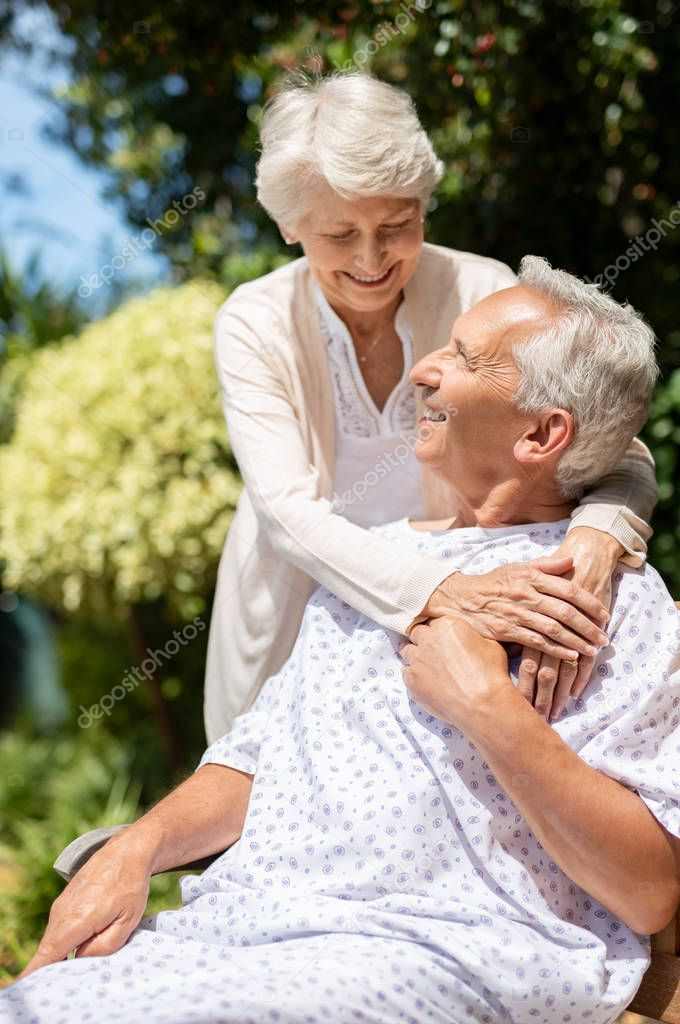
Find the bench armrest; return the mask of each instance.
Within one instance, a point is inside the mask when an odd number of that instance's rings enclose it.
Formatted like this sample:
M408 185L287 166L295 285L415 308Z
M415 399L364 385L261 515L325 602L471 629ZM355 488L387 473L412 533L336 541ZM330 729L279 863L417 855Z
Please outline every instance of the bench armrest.
M95 853L112 837L128 825L118 825L98 828L87 832L73 840L59 855L55 861L53 866L57 873L68 882L69 882L91 857ZM188 872L200 872L206 869L221 853L206 858L177 866L166 870L180 870Z

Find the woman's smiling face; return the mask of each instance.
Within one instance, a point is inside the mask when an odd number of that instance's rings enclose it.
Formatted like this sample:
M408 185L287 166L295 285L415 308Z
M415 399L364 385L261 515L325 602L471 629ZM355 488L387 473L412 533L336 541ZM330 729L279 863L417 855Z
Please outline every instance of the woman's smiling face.
M337 308L345 307L357 312L376 312L395 300L415 270L421 254L423 235L421 208L419 200L390 197L370 197L349 200L341 197L325 184L319 184L314 191L311 211L297 226L294 233L281 226L282 232L288 240L300 242L328 301Z

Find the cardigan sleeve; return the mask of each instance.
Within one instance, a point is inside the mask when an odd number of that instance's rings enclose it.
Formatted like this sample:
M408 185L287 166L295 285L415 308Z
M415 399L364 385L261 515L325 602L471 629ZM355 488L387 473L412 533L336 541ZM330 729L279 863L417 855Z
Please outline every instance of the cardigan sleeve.
M569 530L583 526L591 527L608 533L619 541L627 552L620 560L633 567L641 566L646 559L647 543L653 532L649 524L652 513L658 500L658 487L656 481L654 460L649 450L641 440L634 438L617 468L598 482L594 489L584 496L576 509L572 512Z
M260 338L237 308L230 310L228 301L220 310L215 321L215 358L230 443L259 522L276 552L342 599L386 628L404 633L436 588L452 571L435 559L406 550L375 533L354 524L332 511L331 502L319 493L317 469L309 461L300 420L285 383L290 370L277 352L276 332L262 329Z

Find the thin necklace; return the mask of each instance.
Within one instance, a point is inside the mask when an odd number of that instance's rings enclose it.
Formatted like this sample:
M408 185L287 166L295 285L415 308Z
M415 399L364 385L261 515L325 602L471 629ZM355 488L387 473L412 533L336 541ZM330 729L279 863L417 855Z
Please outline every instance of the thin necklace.
M384 329L381 329L378 334L373 340L370 345L367 351L362 355L358 356L359 363L366 363L372 351L375 346L383 337Z

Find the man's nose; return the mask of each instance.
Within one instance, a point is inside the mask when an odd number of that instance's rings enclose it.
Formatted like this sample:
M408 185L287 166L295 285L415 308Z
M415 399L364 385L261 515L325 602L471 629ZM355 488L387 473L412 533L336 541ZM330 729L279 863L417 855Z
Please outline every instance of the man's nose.
M438 388L441 376L441 373L435 351L424 357L416 363L410 372L409 377L411 384L418 386L427 386L434 389Z

